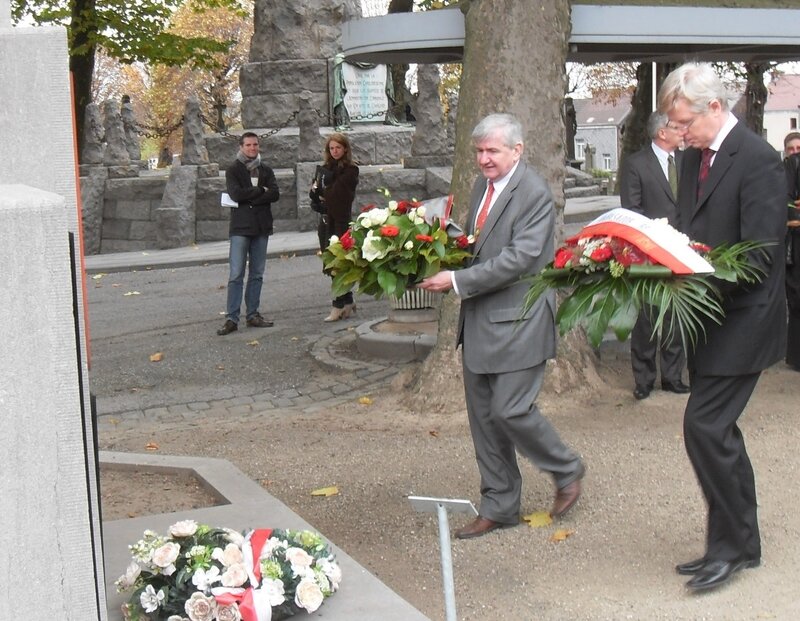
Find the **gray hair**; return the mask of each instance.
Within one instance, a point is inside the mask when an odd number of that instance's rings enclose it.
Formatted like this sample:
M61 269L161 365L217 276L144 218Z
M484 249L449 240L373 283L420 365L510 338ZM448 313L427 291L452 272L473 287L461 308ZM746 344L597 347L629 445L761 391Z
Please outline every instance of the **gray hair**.
M666 114L654 110L649 117L647 123L647 128L648 136L652 139L657 139L659 130L666 127L668 122L668 118Z
M684 99L688 101L691 110L696 113L701 113L706 111L710 103L715 100L719 101L722 110L728 111L728 93L722 82L710 64L706 63L685 63L670 73L664 81L658 93L658 111L664 113L672 109L678 99Z
M475 127L471 135L473 142L477 143L486 139L496 132L500 132L502 138L505 146L512 148L517 144L524 144L522 126L520 122L513 115L504 113L494 113L483 118Z

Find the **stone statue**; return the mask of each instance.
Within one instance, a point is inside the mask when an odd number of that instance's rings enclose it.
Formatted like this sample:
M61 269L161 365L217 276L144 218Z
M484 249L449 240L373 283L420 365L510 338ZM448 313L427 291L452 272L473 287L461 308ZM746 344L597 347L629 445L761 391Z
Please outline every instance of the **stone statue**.
M190 97L186 103L184 115L182 148L181 157L181 164L198 165L204 165L209 163L208 154L205 145L204 133L201 115L199 100L195 97Z
M89 103L85 110L85 115L83 139L83 147L81 151L81 164L92 165L103 165L104 155L103 141L105 133L99 107L96 103Z

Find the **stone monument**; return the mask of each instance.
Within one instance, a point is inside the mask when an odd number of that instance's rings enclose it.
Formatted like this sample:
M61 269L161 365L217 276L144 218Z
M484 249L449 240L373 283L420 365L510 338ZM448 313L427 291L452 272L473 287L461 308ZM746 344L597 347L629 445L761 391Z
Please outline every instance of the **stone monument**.
M126 144L125 132L119 103L115 100L106 100L102 106L106 145L104 153L103 163L108 169L109 177L114 178L134 177L139 175L139 169L138 164L132 164Z
M360 0L256 0L254 11L254 33L251 43L249 63L245 64L240 73L242 124L245 129L277 127L283 125L291 113L299 109L299 94L306 90L312 93L312 106L324 113L330 113L329 86L333 80L332 62L338 50L342 22L361 17Z
M126 94L122 99L121 110L121 117L123 126L125 145L131 161L141 164L141 150L140 143L133 107L129 98Z
M66 29L58 27L10 28L9 1L0 0L0 118L0 225L6 237L0 255L4 269L0 278L5 295L0 316L6 324L17 326L7 334L0 366L0 431L4 440L0 446L0 494L5 504L0 516L0 544L9 562L0 563L0 619L30 618L66 621L107 620L105 582L94 443L94 425L90 404L82 257L80 253L80 217L77 201L75 152ZM42 145L46 145L47 174L42 173ZM33 317L37 320L20 322L20 317Z

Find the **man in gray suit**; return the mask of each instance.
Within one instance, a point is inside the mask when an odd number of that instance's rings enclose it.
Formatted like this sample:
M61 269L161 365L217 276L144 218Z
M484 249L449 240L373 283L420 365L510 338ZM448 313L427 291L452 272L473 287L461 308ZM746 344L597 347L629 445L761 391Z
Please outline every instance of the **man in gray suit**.
M535 274L552 260L554 248L554 201L545 180L520 159L524 150L521 124L510 114L493 114L484 118L471 133L482 178L476 182L471 195L467 229L476 239L471 251L473 256L468 266L456 272L444 271L422 281L421 288L442 292L452 289L461 299L457 341L462 347L463 370L468 416L481 478L481 499L479 517L455 533L457 538L472 538L519 522L522 483L516 456L516 451L552 476L557 490L551 514L559 518L573 506L580 495L584 467L578 455L564 444L548 420L541 415L535 403L544 375L546 360L555 356L556 339L554 294L545 295L522 317L523 301L529 285L522 278Z
M647 129L652 143L623 160L620 176L620 194L622 207L638 212L650 218L666 218L672 226L677 228L678 171L681 161L681 154L678 148L684 143L681 134L669 126L667 116L654 111L648 119ZM657 358L660 358L661 386L663 390L680 394L689 393L689 387L683 383L681 378L686 356L678 334L669 335L669 326L665 326L662 340L653 337L652 308L643 308L640 313L631 335L631 362L635 385L633 394L636 399L644 399L649 396L656 378Z

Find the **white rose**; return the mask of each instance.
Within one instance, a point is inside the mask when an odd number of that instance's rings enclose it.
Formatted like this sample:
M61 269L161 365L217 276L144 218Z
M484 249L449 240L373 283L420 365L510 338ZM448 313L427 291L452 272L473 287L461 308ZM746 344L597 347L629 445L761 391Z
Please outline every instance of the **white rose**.
M148 613L156 611L163 601L165 597L164 590L155 591L152 585L147 585L146 589L140 594L140 603L145 612Z
M230 543L226 545L225 549L215 548L212 552L212 559L216 560L223 564L226 567L243 562L243 557L241 549L237 545Z
M135 583L141 572L141 567L134 561L131 562L126 569L125 573L119 577L115 584L116 584L118 591L123 591L132 587Z
M241 621L242 618L237 605L236 604L232 604L228 606L219 606L217 612L217 621Z
M193 535L196 533L198 526L197 522L193 520L184 520L176 523L169 527L169 532L172 537L188 537Z
M168 575L173 572L167 572L171 568L174 572L174 563L177 559L180 553L180 545L174 542L167 542L155 550L154 550L152 558L153 564L165 570L164 573Z
M222 585L226 587L239 587L245 584L248 579L248 575L244 565L239 563L230 565L222 575Z
M420 205L420 206L416 208L416 215L423 218L426 212L426 209L424 205Z
M407 250L412 250L413 248L413 242L409 240L404 244L404 248Z
M288 560L292 566L293 570L296 568L306 568L312 566L314 558L301 548L293 547L286 550L285 555L286 560Z
M329 242L329 244L334 244L338 242L339 242L339 237L336 235L331 235Z
M192 583L201 591L206 591L216 582L220 582L220 571L218 567L213 566L207 571L199 567L192 576Z
M384 224L390 215L389 209L383 208L381 209L375 208L361 214L360 218L364 226L369 227L379 226Z
M212 597L208 597L200 592L194 592L191 596L185 603L184 608L189 617L190 621L212 621L216 610L216 600Z
M310 613L315 612L322 604L324 597L316 581L311 577L304 577L296 587L295 596L295 604L300 607L305 609Z
M342 578L342 572L340 567L337 562L336 562L330 558L321 559L317 562L317 566L322 570L329 580L334 591L338 589L340 583Z
M370 262L375 261L373 260L384 258L388 252L388 248L381 247L385 244L380 236L375 236L371 230L370 230L365 237L362 247L362 254L365 259Z
M390 200L388 203L388 209L392 211L396 211L398 202L394 200Z
M262 582L260 590L268 596L270 606L279 606L285 602L285 594L284 585L281 580L268 578Z

